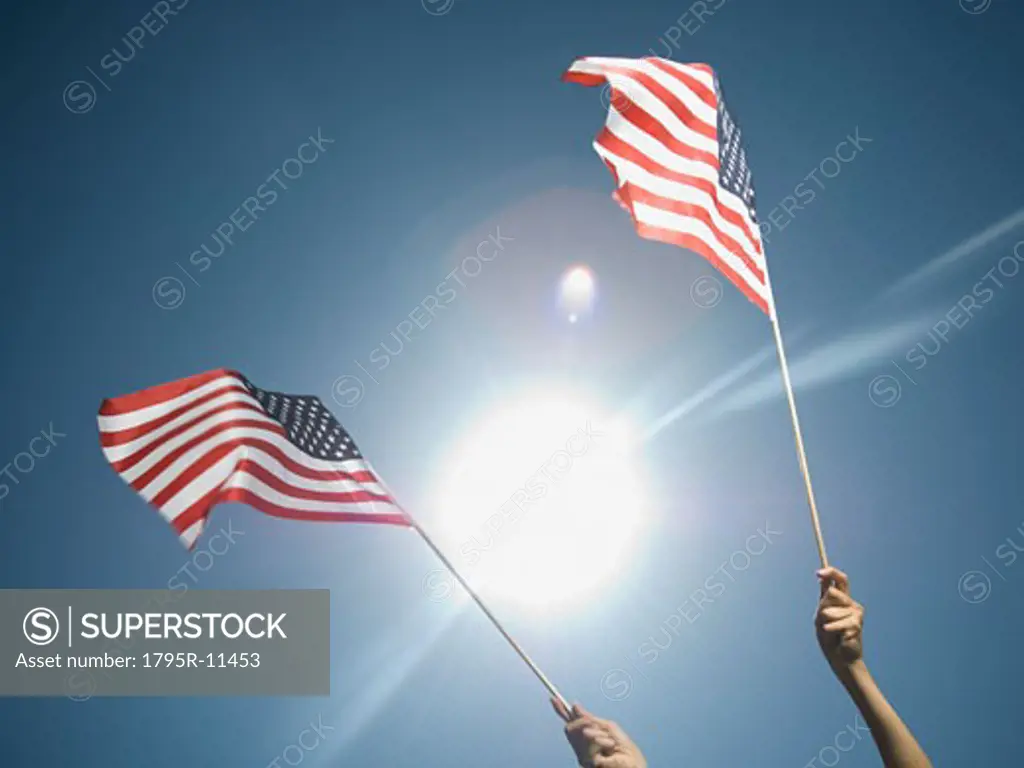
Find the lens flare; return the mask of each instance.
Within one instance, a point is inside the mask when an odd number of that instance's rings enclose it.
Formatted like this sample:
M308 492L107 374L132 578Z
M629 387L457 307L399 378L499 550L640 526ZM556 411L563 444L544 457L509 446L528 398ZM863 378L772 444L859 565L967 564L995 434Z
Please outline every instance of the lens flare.
M592 310L596 296L596 279L591 269L584 265L574 265L563 274L560 286L560 302L568 318L570 323L575 323Z

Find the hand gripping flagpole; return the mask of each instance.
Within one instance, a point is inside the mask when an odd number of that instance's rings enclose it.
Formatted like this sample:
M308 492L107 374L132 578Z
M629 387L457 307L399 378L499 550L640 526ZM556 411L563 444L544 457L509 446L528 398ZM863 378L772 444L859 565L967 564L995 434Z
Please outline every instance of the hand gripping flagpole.
M395 496L377 475L378 483L384 489L394 505L399 509L409 522L411 526L420 536L442 563L472 598L494 626L545 687L551 696L561 704L565 713L572 712L571 706L546 675L507 631L478 595L415 519L395 500Z
M767 266L765 264L765 279L770 305L770 315L785 391L787 396L799 462L804 481L811 514L811 519L821 564L824 569L829 566L812 484L790 376L772 288Z

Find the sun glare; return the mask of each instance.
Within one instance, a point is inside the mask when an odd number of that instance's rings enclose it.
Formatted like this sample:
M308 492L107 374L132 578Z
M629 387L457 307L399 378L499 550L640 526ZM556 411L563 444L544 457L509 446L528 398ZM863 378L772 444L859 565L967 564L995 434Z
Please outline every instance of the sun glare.
M584 298L590 295L594 288L594 279L590 270L584 266L577 266L572 268L568 271L563 279L563 290L570 296L578 298Z
M534 606L564 604L588 595L616 574L634 540L642 513L642 485L629 458L634 435L625 423L571 397L526 399L496 412L475 428L457 448L450 475L445 478L438 495L446 549L451 560L474 587Z
M562 276L559 287L559 301L568 316L571 323L575 323L581 315L589 314L593 309L596 297L596 279L591 269L584 265L576 265L567 270Z

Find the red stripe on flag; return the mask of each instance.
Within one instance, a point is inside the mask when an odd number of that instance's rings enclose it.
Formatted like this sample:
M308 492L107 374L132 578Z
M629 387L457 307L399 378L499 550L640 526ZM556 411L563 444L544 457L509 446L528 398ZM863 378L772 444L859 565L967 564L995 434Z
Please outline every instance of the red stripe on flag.
M184 455L196 447L227 431L243 428L251 428L284 435L283 427L260 420L248 419L238 419L213 426L170 452L158 461L144 473L131 482L132 487L137 491L141 491L151 482Z
M646 61L653 66L676 79L710 107L717 108L717 96L713 90L696 78L660 59L649 56ZM700 66L691 64L690 67L701 68ZM711 68L706 68L709 73Z
M101 444L105 447L121 445L128 443L145 436L157 430L185 414L202 406L209 402L232 392L248 396L248 391L240 385L231 384L215 390L160 417L134 427L114 431L106 430L101 433ZM226 404L227 407L247 407L263 411L255 405L244 405L240 402ZM226 406L222 406L217 410L221 410Z
M647 239L664 242L688 249L696 253L708 261L742 292L746 297L766 314L770 314L767 302L740 276L719 258L717 254L701 239L693 236L675 231L649 226L638 222L636 226L639 235Z
M748 239L750 247L758 254L762 252L760 242L754 235L745 218L734 209L725 204L720 197L720 187L709 180L674 171L662 165L647 155L621 139L605 127L596 139L597 143L609 152L630 162L657 177L693 187L710 195L720 216L730 223L742 229ZM605 163L615 172L610 163L605 158Z
M99 415L106 416L124 415L133 411L168 401L187 393L221 377L232 377L244 378L236 372L228 369L217 369L188 377L180 380L148 388L134 393L104 400L101 404Z
M716 139L716 131L715 126L709 124L698 117L673 93L647 73L625 67L607 66L606 71L616 73L642 85L669 109L683 124L696 133L712 140ZM624 95L631 103L631 108L635 107L639 109L639 105L625 91ZM613 92L622 90L613 86Z
M657 195L634 184L629 184L631 200L635 203L639 203L700 221L709 228L720 245L741 260L744 264L756 277L762 285L765 281L764 273L740 244L719 229L705 208Z
M114 470L125 479L146 460L155 462L129 484L142 493L155 482L163 484L149 502L167 518L186 544L193 547L201 530L192 528L220 501L242 501L277 517L317 521L382 523L407 526L411 524L363 458L352 439L317 398L249 389L245 377L228 369L218 369L103 402L99 416L101 444ZM310 512L299 507L321 504L339 510L335 512ZM253 484L257 491L226 486ZM197 432L180 445L170 447L191 432ZM196 500L199 489L214 487ZM281 499L291 499L296 508L289 508ZM228 398L228 402L209 406L219 398ZM205 386L212 391L190 395ZM260 490L278 503L260 497ZM176 399L189 401L172 407ZM109 457L124 454L117 462Z
M280 518L318 522L361 523L372 523L406 527L411 527L411 522L403 513L384 514L351 512L341 513L319 512L296 510L280 506L266 500L249 490L242 488L228 488L211 491L175 519L171 526L181 535L198 521L207 519L213 508L222 503L232 502L243 503L255 508L265 514ZM195 542L189 548L194 548Z
M629 108L617 111L621 117L662 144L668 149L681 157L706 164L716 171L720 171L720 164L717 155L684 143L678 139L659 121L634 102L630 101Z
M685 67L653 56L637 60L585 57L576 61L563 79L585 85L598 85L611 75L621 82L612 88L616 97L609 107L605 125L594 144L616 181L615 200L629 211L639 234L644 238L678 245L698 253L734 283L753 304L772 317L772 301L753 204L754 197L749 168L733 121L724 108L713 68L705 64L689 63ZM654 99L679 119L662 122L623 92L631 82L645 88L647 100ZM688 162L706 165L714 180L694 177L663 166L665 151ZM664 212L700 223L698 235L689 234L663 225L654 212ZM691 95L716 111L713 123L702 121L688 105ZM671 78L679 85L664 85L648 72L633 68L646 65ZM684 200L688 191L671 185L687 186L708 196L708 202ZM704 138L714 141L714 152L704 149ZM738 230L735 235L722 230L725 222ZM633 179L634 168L642 169L646 177ZM640 131L659 147L638 136L632 132ZM703 73L711 78L710 85L697 73ZM584 74L574 70L578 68L593 70ZM636 205L643 205L642 215L637 214ZM623 131L624 122L633 127ZM626 136L616 135L610 126Z

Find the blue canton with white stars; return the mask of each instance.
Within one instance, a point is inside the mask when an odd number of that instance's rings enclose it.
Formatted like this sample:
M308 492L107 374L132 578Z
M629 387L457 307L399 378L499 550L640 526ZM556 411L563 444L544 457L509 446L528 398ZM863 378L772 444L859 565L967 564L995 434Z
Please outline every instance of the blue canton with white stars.
M756 222L755 196L751 172L748 166L745 153L741 143L741 132L726 108L721 90L716 79L716 90L718 106L717 113L717 131L719 144L720 180L721 186L744 201L750 213L751 221Z
M245 380L245 385L253 396L257 399L267 414L283 425L290 442L305 453L315 458L331 461L341 461L363 458L354 442L318 397L289 395L281 393L264 391Z

